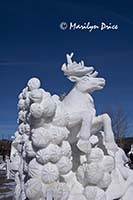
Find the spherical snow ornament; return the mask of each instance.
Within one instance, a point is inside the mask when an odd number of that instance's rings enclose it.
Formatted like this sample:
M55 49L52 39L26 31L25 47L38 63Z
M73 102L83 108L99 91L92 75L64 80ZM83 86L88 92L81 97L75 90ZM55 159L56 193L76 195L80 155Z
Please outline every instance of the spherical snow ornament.
M40 88L40 84L41 86L40 81L40 80L36 78L32 78L29 80L27 86L28 84L28 88L31 92L33 89L37 89Z
M42 185L40 180L36 178L32 178L28 180L25 185L25 189L26 197L30 200L39 200L41 196L42 192Z
M25 108L25 100L24 99L20 99L18 102L18 109L20 110L24 110Z
M97 187L95 186L88 186L84 189L83 193L87 200L96 200L97 191Z
M24 127L25 133L26 135L30 135L31 131L30 126L27 122Z
M35 158L31 160L29 164L29 168L28 173L29 177L41 177L41 173L43 168L43 165L39 164L36 160Z
M110 156L104 156L102 163L103 168L105 172L112 172L112 171L114 168L114 158Z
M97 188L97 191L96 200L107 200L106 193L105 191L99 188Z
M26 141L25 145L25 149L27 157L32 158L34 158L36 155L36 153L34 149L33 148L32 141Z
M25 100L25 105L26 109L29 109L31 102L29 98L27 97Z
M19 132L21 135L25 133L25 124L23 123L21 123L18 127Z
M96 148L92 148L91 153L87 155L87 159L88 163L93 162L99 162L103 159L104 155L104 154L103 150L97 147Z
M86 176L89 184L96 184L103 178L104 174L104 172L100 165L99 165L96 163L91 163L87 165L85 176Z
M69 132L67 128L63 127L50 126L52 127L49 129L49 130L51 141L52 143L57 144L61 144L61 143L63 140L67 139Z
M48 157L50 157L49 152L46 152L45 148L38 150L36 156L37 161L42 164L47 164L45 163L49 162L50 158Z
M43 107L44 112L43 113L44 117L47 117L45 118L49 117L53 117L55 115L56 105L51 96L45 95L43 95L43 102L42 100L41 104Z
M20 121L25 122L26 121L26 117L27 111L20 110L18 114L18 118Z
M23 99L23 93L21 92L18 96L19 101L21 99Z
M49 144L50 140L49 132L45 129L42 127L35 129L32 130L32 134L31 138L34 146L38 148L44 148Z
M25 88L24 88L22 92L23 96L23 97L25 100L28 95L28 87L27 87Z
M88 183L87 177L85 176L86 166L87 165L82 165L78 167L76 174L77 180L84 186L86 186Z
M50 93L45 91L43 88L39 88L39 89L42 93L43 94L48 94L49 93L49 96L51 96Z
M72 154L71 147L68 141L63 141L61 147L62 156L66 156L66 157L70 158Z
M59 176L59 172L57 166L56 165L49 162L48 164L47 162L47 164L43 166L42 173L41 178L42 176L42 180L45 184L49 184L55 182L57 179L58 181Z
M66 183L62 183L56 182L58 183L55 183L52 189L53 189L53 196L54 200L68 200L69 194L70 193L69 190L68 185Z
M36 118L41 118L43 114L43 106L41 104L37 103L32 103L34 104L31 104L30 108L30 112L33 117Z
M50 156L50 161L55 163L56 162L60 160L58 159L60 159L62 155L61 154L61 150L59 146L54 144L49 144L48 148L47 148L49 152Z
M36 157L38 161L39 162L43 164L48 163L46 162L50 161L54 163L58 161L61 157L61 151L60 147L54 144L49 144L47 147L38 151Z
M28 113L26 117L27 122L30 123L31 123L32 116L31 113Z
M35 89L31 91L29 96L32 102L36 103L40 103L42 101L43 95L41 90L39 89Z
M105 189L110 185L111 181L111 175L109 173L105 172L103 177L98 184L98 187L102 188L100 189Z
M98 137L94 135L92 135L89 139L90 143L93 145L97 144L98 142Z
M28 164L25 159L24 161L23 159L23 169L25 173L28 173Z
M63 175L68 173L72 168L72 164L71 160L67 157L63 156L56 164L59 170L60 174L62 174Z

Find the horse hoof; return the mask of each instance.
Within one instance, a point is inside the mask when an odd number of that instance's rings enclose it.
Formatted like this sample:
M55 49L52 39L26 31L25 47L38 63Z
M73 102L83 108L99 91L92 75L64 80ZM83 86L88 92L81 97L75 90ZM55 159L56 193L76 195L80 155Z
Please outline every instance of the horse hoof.
M87 140L79 139L77 143L77 147L80 148L78 149L87 154L88 153L90 153L91 149L91 143Z

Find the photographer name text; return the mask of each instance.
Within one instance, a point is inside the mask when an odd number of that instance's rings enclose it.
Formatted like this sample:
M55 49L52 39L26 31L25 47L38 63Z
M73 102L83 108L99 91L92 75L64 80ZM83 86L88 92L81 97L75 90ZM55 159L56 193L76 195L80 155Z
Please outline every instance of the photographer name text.
M113 24L110 22L108 23L102 22L98 25L99 24L93 24L90 22L85 22L82 24L81 24L74 22L65 23L67 22L61 22L60 25L60 29L63 30L74 30L72 31L79 30L88 30L90 32L98 30L104 31L107 30L118 30L119 27L118 24Z

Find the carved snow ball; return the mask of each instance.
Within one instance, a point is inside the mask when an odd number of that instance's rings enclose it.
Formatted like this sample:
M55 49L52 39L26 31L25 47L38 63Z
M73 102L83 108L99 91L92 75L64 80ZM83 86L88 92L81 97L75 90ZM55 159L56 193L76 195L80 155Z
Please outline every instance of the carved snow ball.
M27 122L24 126L24 131L26 135L30 135L31 132L29 131L31 131L30 126Z
M42 127L35 129L32 130L32 134L31 138L34 146L38 148L44 148L49 144L50 140L50 135L48 134L50 134L47 130Z
M107 200L106 194L103 189L97 188L97 192L96 199L94 200Z
M71 147L68 141L63 141L61 147L61 149L62 155L70 158L72 154Z
M18 102L18 109L20 110L24 110L25 106L25 100L24 99L20 99Z
M43 114L43 106L41 104L37 103L32 103L34 104L31 104L30 108L30 112L33 117L36 118L41 118Z
M27 119L26 118L27 111L20 110L18 114L18 119L23 122Z
M29 177L39 177L37 176L41 177L41 173L43 168L43 165L39 164L36 160L35 158L31 160L29 164L29 168L28 173Z
M25 149L27 157L34 158L36 155L36 153L34 149L33 148L32 141L28 141L30 140L26 141L25 145Z
M52 189L53 189L53 194L54 200L67 200L69 196L69 192L70 194L69 189L66 183L62 183L56 182L58 183L55 183Z
M114 158L110 156L104 156L102 163L104 171L107 172L112 172L112 171L114 168Z
M37 89L41 87L40 86L41 84L39 79L35 78L32 78L28 81L27 86L28 84L28 88L31 92L33 89Z
M104 156L104 154L103 150L97 147L96 148L92 148L91 153L87 155L87 159L88 163L93 162L98 162L102 160Z
M21 123L18 127L19 132L21 135L25 133L25 124L23 123Z
M104 191L104 190L101 189L96 186L88 186L84 189L83 193L87 200L106 200L106 195Z
M46 152L45 147L44 149L38 150L36 156L37 161L42 164L47 164L45 163L49 162L50 159L48 158L50 157L49 152Z
M99 140L98 141L98 137L94 135L92 135L89 139L90 143L93 145L97 144Z
M29 96L32 102L36 103L40 103L42 101L43 95L42 91L39 89L35 89L31 91Z
M56 163L58 168L61 175L67 174L72 168L72 164L71 160L67 157L64 156Z
M56 165L49 162L50 163L45 164L43 167L42 173L41 178L42 176L42 180L45 184L49 184L55 182L57 179L58 181L59 176L59 172L57 166Z
M87 177L85 175L86 168L86 164L84 165L82 165L78 167L76 174L77 180L84 186L86 186L88 183Z
M21 92L18 96L19 101L21 99L23 99L23 93Z
M25 87L22 92L23 98L24 99L26 99L28 95L28 87Z
M23 169L25 173L28 173L28 164L25 159L24 161L23 159Z
M51 142L58 145L59 144L64 140L66 140L68 136L69 132L67 128L63 127L50 126L52 127L49 129L50 139L51 137Z
M84 189L83 193L87 200L95 200L96 199L97 191L97 187L95 186L88 186Z
M103 178L104 174L103 168L98 164L96 163L91 163L87 165L86 170L85 177L86 175L89 184L96 184Z
M36 178L33 178L29 179L25 185L25 189L26 197L30 200L39 200L41 196L42 190L42 185L40 180Z
M28 96L25 100L25 108L28 109L29 109L31 102Z
M22 136L24 133L28 135L30 134L30 125L28 123L24 124L26 123L21 123L18 127L19 132Z
M98 184L98 188L99 187L103 189L107 188L110 184L111 182L111 175L109 173L105 172L103 177Z
M44 96L43 94L43 101L41 103L42 107L43 105L43 109L44 113L43 111L43 116L47 118L48 117L53 117L55 115L56 105L56 104L53 100L51 96L47 95L47 92Z
M62 155L61 154L61 150L59 146L54 144L50 144L48 147L48 149L50 157L50 161L55 163L56 162L60 160L58 159L60 159Z
M39 162L43 164L48 163L46 162L50 161L54 163L58 161L61 157L62 156L61 152L61 148L58 146L54 144L49 144L47 147L38 151L36 157L38 161Z

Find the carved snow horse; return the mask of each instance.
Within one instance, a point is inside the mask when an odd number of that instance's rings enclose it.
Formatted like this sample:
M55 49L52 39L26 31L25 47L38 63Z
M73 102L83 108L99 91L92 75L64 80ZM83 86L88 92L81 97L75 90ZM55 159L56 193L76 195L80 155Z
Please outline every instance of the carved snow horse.
M70 81L75 82L75 84L73 88L64 99L62 103L63 103L66 110L69 115L69 120L68 127L66 127L70 130L69 141L71 143L78 141L77 145L80 150L86 153L87 153L90 144L89 143L89 139L91 135L103 129L104 130L105 142L105 146L109 149L115 151L113 152L117 151L117 146L114 140L114 136L111 125L111 120L108 114L105 113L101 115L97 116L96 117L96 112L93 99L91 95L94 91L103 89L105 85L105 80L106 79L97 77L98 73L98 72L94 71L94 67L88 67L84 66L84 62L82 60L80 63L74 62L72 60L73 53L70 55L67 54L67 64L63 64L62 66L62 70L66 76L67 76Z

